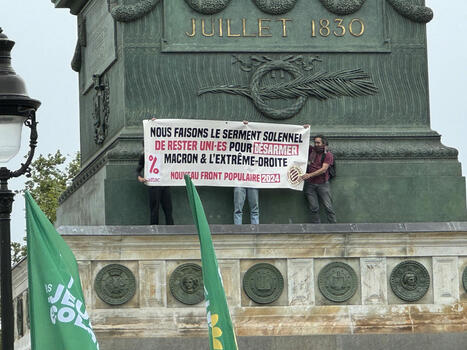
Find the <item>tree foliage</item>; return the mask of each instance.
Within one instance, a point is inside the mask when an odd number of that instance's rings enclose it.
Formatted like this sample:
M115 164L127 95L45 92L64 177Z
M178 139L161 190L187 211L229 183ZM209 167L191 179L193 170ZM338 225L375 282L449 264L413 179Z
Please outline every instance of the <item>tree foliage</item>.
M12 265L14 265L20 262L23 258L27 256L27 254L26 245L21 245L20 243L16 242L11 242L11 254L12 262L11 260Z
M66 158L58 149L55 154L49 154L46 156L41 155L31 164L31 176L25 184L25 190L29 191L41 209L53 224L56 220L56 212L58 205L58 201L59 197L71 183L73 178L78 174L80 166L80 156L79 151L76 156L65 166Z
M67 187L71 185L72 179L78 174L80 166L80 154L78 151L74 158L66 164L67 159L58 149L55 154L49 154L46 156L40 155L36 160L32 162L30 167L31 171L31 176L25 184L25 190L29 191L41 209L53 224L56 220L56 211L58 207L58 200L60 195L65 191ZM16 264L26 256L26 246L16 242L11 243L12 264Z

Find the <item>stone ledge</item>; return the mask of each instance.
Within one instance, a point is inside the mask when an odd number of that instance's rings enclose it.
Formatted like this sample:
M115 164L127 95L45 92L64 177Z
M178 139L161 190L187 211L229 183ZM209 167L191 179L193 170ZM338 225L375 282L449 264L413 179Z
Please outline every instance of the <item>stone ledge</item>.
M429 222L407 223L377 223L321 224L271 224L249 225L210 225L211 233L217 235L233 234L238 235L246 235L253 234L257 235L266 234L311 234L366 233L413 233L422 232L426 233L433 232L467 232L467 221L460 222ZM82 235L93 236L101 236L124 235L128 236L149 235L196 235L197 231L194 225L176 225L170 226L160 225L156 226L147 225L143 226L60 226L57 230L61 235L70 236Z
M239 349L245 349L294 350L298 349L317 350L385 350L389 349L408 350L432 350L436 349L451 350L465 350L465 345L467 341L467 333L446 333L442 334L403 334L353 335L324 335L283 337L247 337L237 336ZM116 350L134 348L141 350L151 350L156 348L165 349L184 349L189 350L208 349L208 337L164 338L115 338L110 335L101 338L101 350Z

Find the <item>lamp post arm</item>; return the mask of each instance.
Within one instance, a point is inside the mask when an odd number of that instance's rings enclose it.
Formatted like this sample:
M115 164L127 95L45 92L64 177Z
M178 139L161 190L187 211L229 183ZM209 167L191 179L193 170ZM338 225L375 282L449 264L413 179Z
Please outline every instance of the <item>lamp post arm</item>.
M30 177L30 169L29 167L31 163L34 156L35 151L37 144L37 140L38 136L37 131L37 123L34 109L30 109L26 112L28 112L27 118L24 124L31 129L30 134L30 144L29 142L30 150L26 162L21 164L20 169L10 172L10 178L18 177L24 174L28 177Z

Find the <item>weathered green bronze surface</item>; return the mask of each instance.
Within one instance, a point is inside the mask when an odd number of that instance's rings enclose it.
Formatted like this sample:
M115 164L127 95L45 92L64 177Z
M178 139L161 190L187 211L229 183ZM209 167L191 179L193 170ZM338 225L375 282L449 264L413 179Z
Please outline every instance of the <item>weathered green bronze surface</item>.
M246 294L250 299L259 304L270 304L279 298L282 293L284 286L284 281L281 272L273 265L265 263L259 263L248 269L243 278L243 288Z
M350 299L356 293L358 285L358 278L354 270L350 265L340 262L332 262L322 268L318 275L318 285L319 289L325 298L334 302L344 302Z
M190 263L179 265L172 273L169 280L169 287L172 294L177 300L186 305L194 305L199 303L204 300L204 288L202 270L199 265Z
M334 97L349 96L356 97L376 94L378 90L369 76L360 69L344 70L329 74L325 72L315 72L313 62L322 60L316 57L309 58L308 63L300 56L291 56L287 58L274 60L266 56L261 59L249 57L252 63L248 64L234 56L242 64L241 68L251 70L251 66L258 65L252 75L249 86L241 86L223 85L200 89L199 94L212 93L224 93L245 96L251 99L257 109L268 118L279 120L291 118L298 114L305 104L308 97L314 97L320 100L326 100ZM293 78L289 82L276 84L272 83L266 84L262 83L265 77L277 71L289 73ZM287 98L295 101L283 108L279 108L270 100Z
M77 0L53 0L58 7L68 7L78 18L78 41L72 67L80 73L80 127L83 167L70 189L62 196L57 225L132 225L150 223L146 188L137 182L134 170L141 150L142 120L150 117L219 120L240 120L311 125L312 134L323 133L329 137L330 147L338 162L339 174L331 185L338 222L407 222L460 221L467 220L465 184L456 150L440 143L440 135L430 129L428 77L426 51L426 25L434 15L423 1L393 0L208 0L127 0L123 1ZM282 190L274 191L260 191L261 223L309 223L309 215L302 193ZM213 224L232 224L233 189L200 188L209 222ZM192 224L184 188L172 188L175 224Z
M136 279L132 272L125 266L118 264L110 264L101 269L96 276L94 283L95 290L100 299L101 299L108 304L113 305L121 305L127 302L134 296L136 289Z
M399 263L392 271L390 277L390 286L395 295L402 300L409 302L414 302L421 299L425 295L429 288L430 284L430 277L426 268L421 263L410 260Z
M387 52L391 48L387 35L388 23L384 16L384 2L380 0L362 7L357 15L342 16L331 13L318 1L292 1L288 0L274 1L281 7L268 6L271 1L233 1L226 3L223 11L211 16L200 10L195 11L182 0L163 1L164 34L161 48L165 52L217 52L221 51L232 52L356 52Z
M115 26L114 22L108 13L108 7L106 1L92 1L84 10L81 17L86 21L81 23L80 34L81 44L84 48L81 55L84 65L80 82L80 87L81 91L86 91L93 86L93 75L102 75L106 70L117 58L115 35L116 35Z

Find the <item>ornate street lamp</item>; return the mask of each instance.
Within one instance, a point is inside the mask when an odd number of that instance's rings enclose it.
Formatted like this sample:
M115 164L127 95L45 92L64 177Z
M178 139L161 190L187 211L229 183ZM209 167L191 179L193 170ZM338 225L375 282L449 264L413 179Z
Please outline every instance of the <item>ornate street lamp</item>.
M23 123L30 128L30 150L26 161L17 171L11 171L5 167L0 167L0 235L1 300L2 350L14 350L14 324L12 296L10 219L14 194L8 187L8 180L25 174L29 175L29 166L32 160L37 142L37 137L35 112L41 103L27 96L25 84L22 78L17 75L11 66L11 58L10 54L15 42L8 39L0 27L0 163L6 163L18 153L21 143L21 131Z

